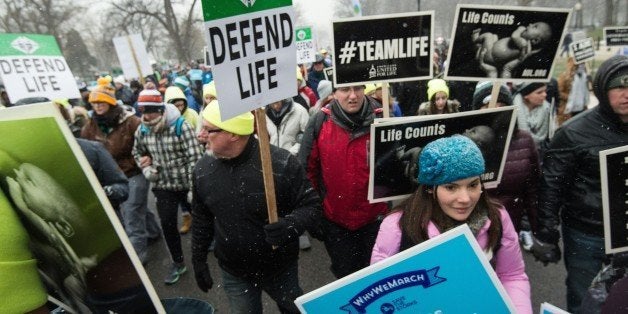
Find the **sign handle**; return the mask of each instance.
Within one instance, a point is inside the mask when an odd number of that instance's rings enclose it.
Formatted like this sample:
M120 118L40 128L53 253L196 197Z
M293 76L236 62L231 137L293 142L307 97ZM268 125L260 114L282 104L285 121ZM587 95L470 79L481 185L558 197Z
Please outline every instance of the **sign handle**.
M126 37L129 47L130 50L132 54L133 59L137 69L139 77L139 80L142 85L145 83L144 80L144 79L139 62L132 43L130 36L127 35Z
M488 107L489 108L495 108L498 98L499 92L501 85L498 81L493 81L492 84L492 88L490 101Z
M257 129L262 167L268 216L269 223L273 223L278 221L278 217L276 205L276 198L272 166L270 151L269 136L266 125L266 115L263 108L259 108L254 111ZM273 250L277 248L277 246L273 246Z
M384 118L388 118L390 117L389 100L389 88L388 82L383 82L382 85L382 96L383 116Z

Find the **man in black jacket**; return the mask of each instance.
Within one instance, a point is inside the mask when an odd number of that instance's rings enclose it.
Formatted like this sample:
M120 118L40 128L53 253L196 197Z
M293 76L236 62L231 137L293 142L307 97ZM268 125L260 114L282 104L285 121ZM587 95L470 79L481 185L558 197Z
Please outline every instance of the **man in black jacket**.
M279 220L269 225L258 141L252 136L254 119L250 112L222 122L217 102L211 102L203 112L202 128L199 134L206 142L208 152L195 166L193 177L193 202L192 249L195 278L200 289L206 292L213 284L207 263L208 248L215 234L215 255L222 271L223 285L233 313L262 313L261 292L265 291L277 304L282 313L300 313L293 301L303 293L298 281L298 269L299 237L306 229L314 226L321 215L321 202L306 176L304 170L297 159L286 150L271 145L271 155Z
M540 189L539 204L539 229L535 235L541 243L533 248L534 255L544 263L559 261L561 256L558 246L559 236L558 226L562 219L562 231L567 273L567 296L568 312L577 313L583 296L605 260L601 186L600 179L599 151L621 146L628 145L628 56L614 56L603 63L598 70L594 82L594 92L599 101L598 106L581 114L570 120L557 131L544 155L543 176Z

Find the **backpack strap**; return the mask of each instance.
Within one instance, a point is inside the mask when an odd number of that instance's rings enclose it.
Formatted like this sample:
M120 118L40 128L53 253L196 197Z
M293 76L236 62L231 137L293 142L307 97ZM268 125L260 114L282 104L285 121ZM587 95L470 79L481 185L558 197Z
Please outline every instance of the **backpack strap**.
M175 132L178 138L179 137L180 137L182 133L182 128L183 122L186 120L181 116L179 116L175 122Z

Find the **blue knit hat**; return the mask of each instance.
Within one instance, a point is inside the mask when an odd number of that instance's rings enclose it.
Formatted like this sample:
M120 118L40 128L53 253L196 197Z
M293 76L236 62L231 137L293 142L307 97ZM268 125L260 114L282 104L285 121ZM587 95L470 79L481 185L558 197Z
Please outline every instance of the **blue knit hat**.
M432 186L440 185L453 182L459 180L481 175L485 170L485 163L481 152L475 143L467 137L458 135L439 139L431 142L423 148L419 160L419 172L418 179L419 183Z

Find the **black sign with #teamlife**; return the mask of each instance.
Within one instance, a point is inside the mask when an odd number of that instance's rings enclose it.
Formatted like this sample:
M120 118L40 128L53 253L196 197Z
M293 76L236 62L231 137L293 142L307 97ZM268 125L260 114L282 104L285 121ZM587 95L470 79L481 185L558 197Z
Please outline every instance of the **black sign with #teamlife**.
M338 20L333 22L334 66L334 83L337 87L377 82L392 82L428 79L432 77L431 65L433 12L414 12L409 14L382 15Z
M567 9L486 6L474 5L458 5L455 18L445 77L445 79L475 81L487 78L514 81L548 81L552 71L554 61L571 11Z

